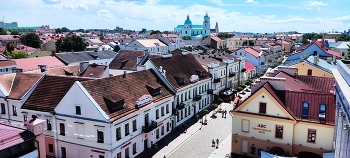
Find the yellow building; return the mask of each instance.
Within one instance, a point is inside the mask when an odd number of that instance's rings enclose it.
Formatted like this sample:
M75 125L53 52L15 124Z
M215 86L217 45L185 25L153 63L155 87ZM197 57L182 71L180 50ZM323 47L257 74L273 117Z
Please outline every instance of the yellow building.
M335 107L334 95L328 91L333 88L334 83L334 79L325 77L304 76L294 75L294 71L285 69L285 71L281 71L273 77L263 77L258 80L256 84L252 86L252 95L242 102L237 103L235 109L231 112L233 116L232 135L232 151L234 154L245 155L252 157L260 157L260 150L281 156L292 156L314 158L320 157L324 153L332 151L335 115L334 113ZM317 86L313 85L316 81L324 83Z
M297 74L300 75L306 75L322 77L330 77L334 78L331 69L335 69L336 67L336 65L335 58L331 57L324 59L317 56L302 56L300 59L291 61L285 61L287 62L283 63L283 66L291 66L297 68Z

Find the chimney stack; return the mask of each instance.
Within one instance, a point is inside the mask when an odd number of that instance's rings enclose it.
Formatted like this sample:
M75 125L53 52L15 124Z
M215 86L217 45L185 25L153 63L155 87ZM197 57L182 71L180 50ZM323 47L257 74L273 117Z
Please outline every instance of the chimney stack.
M127 71L124 71L123 77L126 78L127 76Z

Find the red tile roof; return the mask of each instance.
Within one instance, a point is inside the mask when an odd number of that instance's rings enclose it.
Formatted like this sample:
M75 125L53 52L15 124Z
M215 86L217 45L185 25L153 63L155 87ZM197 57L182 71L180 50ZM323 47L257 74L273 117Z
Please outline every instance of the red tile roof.
M41 79L43 75L41 74L30 74L20 73L16 73L14 77L14 79L11 85L10 93L8 97L10 99L21 99L34 85L37 82Z
M0 67L6 67L11 66L15 67L17 65L15 61L13 60L0 60Z
M211 39L217 41L217 42L222 41L224 41L218 37L214 36L215 37L211 37Z
M90 64L84 72L79 75L83 77L88 77L101 78L105 72L107 67L108 66L102 65L92 64L91 66Z
M127 78L122 75L101 79L90 81L81 82L84 87L87 91L97 103L110 117L110 122L114 121L130 114L138 110L135 106L135 102L144 95L152 95L148 87L160 87L160 94L153 96L153 102L158 102L173 95L167 88L165 84L161 82L161 81L152 69L147 70L139 71L133 73L127 74ZM123 109L115 111L111 110L109 106L106 102L104 98L113 99L111 100L117 101L123 98L125 105Z
M90 78L73 77L59 76L55 76L45 75L41 82L38 85L34 90L31 95L21 108L26 109L47 112L52 112L71 87L76 81L82 81L93 80ZM25 83L23 80L22 84Z
M259 57L260 52L259 52L254 49L249 47L244 47L246 48L242 48L243 50L256 57Z
M204 76L205 77L199 78L199 80L203 80L209 78L210 78L209 74L203 67L196 59L193 54L181 55L182 50L176 50L172 52L173 56L170 58L160 58L162 57L148 59L158 68L163 67L163 70L167 71L166 72L166 78L169 82L175 89L179 89L186 86L190 85L190 79L192 75L197 75L197 71L202 72L203 72ZM176 78L181 78L184 77L184 79L185 83L181 84L177 82Z
M3 86L6 91L6 92L10 93L11 87L14 79L16 75L15 73L11 73L13 74L8 74L0 75L0 82L1 86Z
M55 57L53 56L45 56L43 57L30 58L20 59L15 59L15 61L17 64L18 68L19 68L23 69L24 73L26 71L34 70L38 69L38 65L46 65L48 69L49 68L65 66L64 63L63 63Z
M130 50L121 50L111 62L109 66L110 69L115 69L130 70L134 70L139 63L137 63L137 58L140 57L144 57L145 53L144 51Z
M256 68L253 64L248 61L245 61L245 67L246 71L250 71L256 69Z
M24 142L35 139L35 135L29 131L16 127L11 126L6 124L0 123L0 151L11 147Z

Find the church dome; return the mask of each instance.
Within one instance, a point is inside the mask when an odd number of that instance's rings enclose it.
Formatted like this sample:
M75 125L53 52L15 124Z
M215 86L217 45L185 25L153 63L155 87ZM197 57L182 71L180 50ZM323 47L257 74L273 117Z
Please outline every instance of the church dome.
M206 13L207 14L203 17L205 18L209 18L208 14Z
M187 25L185 24L189 25L192 25L192 21L190 20L189 15L188 15L186 20L184 24Z

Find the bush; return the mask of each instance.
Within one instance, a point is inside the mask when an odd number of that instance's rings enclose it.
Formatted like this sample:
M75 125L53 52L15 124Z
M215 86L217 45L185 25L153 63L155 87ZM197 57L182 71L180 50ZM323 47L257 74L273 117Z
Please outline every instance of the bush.
M217 108L219 106L216 104L212 104L213 109L214 108Z
M243 84L242 84L238 87L241 87L243 89L247 86Z
M239 92L243 90L243 89L244 88L240 87L235 88L237 89L237 92Z
M208 114L210 112L206 109L203 110L204 114Z

